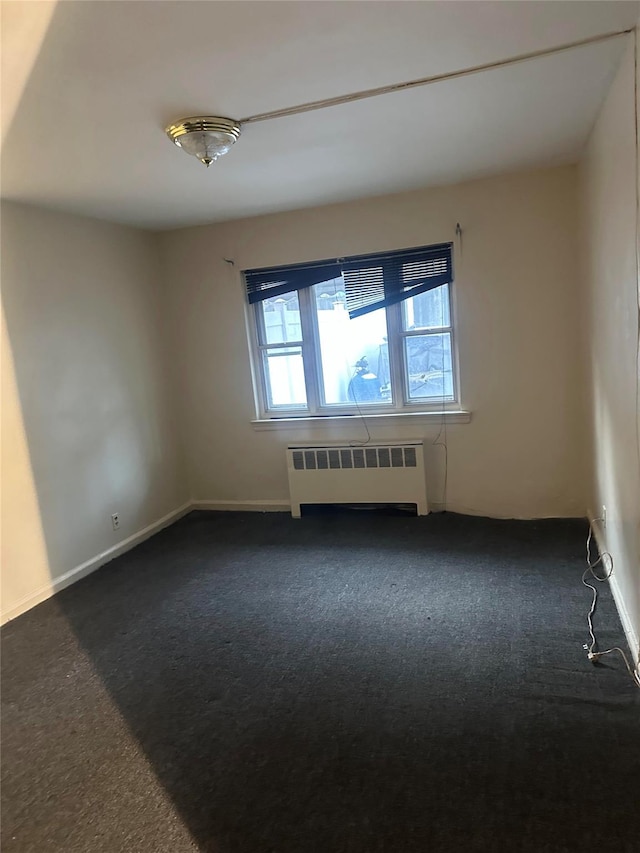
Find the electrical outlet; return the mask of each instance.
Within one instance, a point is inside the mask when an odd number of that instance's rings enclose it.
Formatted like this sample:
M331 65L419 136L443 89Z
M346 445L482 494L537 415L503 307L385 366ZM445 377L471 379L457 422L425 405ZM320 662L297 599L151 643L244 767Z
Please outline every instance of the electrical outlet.
M113 530L117 530L119 528L120 524L120 520L119 513L114 513L111 517Z
M602 523L603 529L606 528L607 522L607 510L605 505L602 505L601 515L602 519Z

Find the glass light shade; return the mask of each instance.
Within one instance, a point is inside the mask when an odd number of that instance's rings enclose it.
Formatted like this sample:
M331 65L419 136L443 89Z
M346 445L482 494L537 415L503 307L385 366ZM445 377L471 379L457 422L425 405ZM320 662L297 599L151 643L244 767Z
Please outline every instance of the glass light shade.
M230 119L215 117L193 117L181 121L167 128L167 133L174 143L191 155L196 157L207 166L229 151L240 135L240 127L238 123Z
M230 134L225 134L217 132L211 132L201 131L187 134L175 141L179 146L188 153L196 157L203 162L216 160L221 156L229 151L235 140Z

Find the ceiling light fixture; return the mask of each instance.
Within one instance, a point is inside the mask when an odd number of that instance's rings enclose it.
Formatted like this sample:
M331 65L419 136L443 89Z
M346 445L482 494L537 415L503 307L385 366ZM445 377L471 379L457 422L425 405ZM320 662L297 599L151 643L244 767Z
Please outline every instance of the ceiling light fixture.
M207 167L220 157L228 152L239 137L241 132L240 123L232 119L212 116L196 116L182 119L166 128L166 132L170 139L187 153L196 157Z

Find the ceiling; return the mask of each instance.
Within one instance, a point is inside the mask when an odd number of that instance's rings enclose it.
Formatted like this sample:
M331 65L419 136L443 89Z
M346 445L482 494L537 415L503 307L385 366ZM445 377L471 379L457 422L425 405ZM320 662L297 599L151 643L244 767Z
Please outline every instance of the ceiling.
M2 197L153 229L163 229L316 205L465 180L501 172L576 161L618 64L628 36L459 79L286 118L246 125L234 150L208 169L169 143L163 128L172 121L191 114L216 114L236 118L365 89L456 70L635 26L640 9L638 2L370 2L189 2L66 2L6 2L2 4Z

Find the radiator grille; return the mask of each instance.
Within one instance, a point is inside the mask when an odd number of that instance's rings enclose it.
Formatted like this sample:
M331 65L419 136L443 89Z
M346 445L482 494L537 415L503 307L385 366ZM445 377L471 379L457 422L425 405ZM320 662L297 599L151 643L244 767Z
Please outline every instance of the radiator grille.
M410 446L400 447L353 447L296 450L292 451L293 470L359 469L370 468L415 468L417 464L416 449Z
M329 504L415 504L419 515L426 515L428 511L424 462L423 441L409 440L402 443L395 441L389 444L374 442L354 446L339 441L326 445L306 446L302 444L287 447L287 464L292 516L301 518L303 506Z

